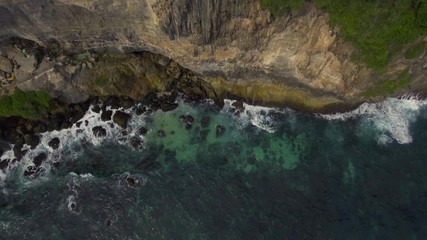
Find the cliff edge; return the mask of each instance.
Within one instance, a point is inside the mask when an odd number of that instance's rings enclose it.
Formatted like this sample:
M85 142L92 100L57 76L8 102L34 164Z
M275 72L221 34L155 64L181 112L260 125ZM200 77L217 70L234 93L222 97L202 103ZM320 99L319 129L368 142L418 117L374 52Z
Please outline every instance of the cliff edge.
M1 94L7 94L16 86L24 90L44 90L68 102L82 101L89 95L110 94L127 94L117 89L118 80L131 76L137 81L147 81L139 76L156 76L156 71L148 73L143 64L135 64L135 56L128 53L149 52L166 58L154 64L168 66L172 62L188 70L211 86L219 97L236 96L249 101L277 105L285 105L321 111L329 106L350 105L378 97L368 93L370 89L381 87L384 81L404 81L401 88L391 94L426 92L427 86L424 77L427 73L426 57L424 53L415 59L405 59L402 53L392 61L387 69L381 73L373 71L362 62L353 60L355 48L341 37L339 28L331 26L328 21L328 14L320 10L312 3L308 2L298 11L290 11L278 17L261 8L259 0L146 0L136 1L102 0L47 0L33 1L1 0L0 5L0 39L3 45L0 60L0 67L8 84L4 84ZM105 61L105 54L123 55L128 57L118 57L123 65L105 75L106 69L111 69ZM158 91L165 90L161 85L165 78L161 73L151 83L149 90ZM107 87L112 80L116 85L115 90L99 90L93 82ZM148 90L130 95L135 98L142 97ZM170 78L174 74L166 74Z

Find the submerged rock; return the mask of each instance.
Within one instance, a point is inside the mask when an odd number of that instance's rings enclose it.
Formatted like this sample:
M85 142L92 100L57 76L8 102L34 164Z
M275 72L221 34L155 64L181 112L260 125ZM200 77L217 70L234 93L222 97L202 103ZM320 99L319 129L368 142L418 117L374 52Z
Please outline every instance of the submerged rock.
M124 112L118 111L114 114L113 118L113 122L120 126L122 128L127 128L127 123L131 116Z
M226 128L220 125L217 125L216 130L216 137L221 137L224 133L226 129L224 129Z
M48 142L48 144L52 149L56 149L59 148L60 143L60 139L56 137L52 139Z
M148 130L148 129L144 127L140 127L138 131L138 133L141 135L143 135L147 134Z
M199 133L200 138L205 141L206 140L208 135L210 131L209 129L203 129L205 130L201 130Z
M146 112L147 111L146 107L142 107L140 106L136 108L135 113L135 114L139 116Z
M190 115L182 115L178 118L180 118L180 120L184 122L185 124L186 122L186 129L190 129L191 128L193 123L194 123L194 118Z
M208 116L203 116L200 121L201 127L203 128L207 128L210 124L210 117Z
M143 141L137 137L133 137L128 141L130 141L130 145L135 149L139 149L143 147Z
M157 132L157 136L161 138L162 138L166 137L166 135L165 131L161 130L160 130L158 131Z
M93 134L97 137L105 137L107 132L106 129L101 126L95 126L97 127L93 127L92 130Z

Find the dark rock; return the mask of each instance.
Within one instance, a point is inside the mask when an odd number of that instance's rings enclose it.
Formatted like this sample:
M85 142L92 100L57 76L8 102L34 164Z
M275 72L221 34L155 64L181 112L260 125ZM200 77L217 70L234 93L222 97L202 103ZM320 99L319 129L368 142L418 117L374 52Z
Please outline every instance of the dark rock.
M18 162L19 161L20 161L25 154L27 152L22 151L22 145L15 145L13 148L14 155Z
M59 148L60 143L60 139L56 137L52 139L48 142L48 144L52 149L56 149Z
M179 105L175 103L162 103L160 108L161 108L162 111L165 112L171 111L177 108Z
M216 137L219 137L223 135L226 129L224 129L226 128L220 125L217 125L216 130Z
M147 134L148 130L148 129L144 127L140 127L138 131L138 133L141 135L143 135Z
M40 142L40 140L38 136L34 135L27 134L24 136L24 140L25 144L29 145L31 148L32 149L36 148L37 146Z
M135 113L135 114L139 116L146 112L147 111L146 107L142 107L140 106L136 108Z
M113 112L109 110L106 110L102 112L101 116L101 120L103 121L107 121L111 120L111 117Z
M9 142L3 141L5 140L0 139L0 156L2 156L4 152L5 151L10 150L12 148Z
M129 176L129 177L126 178L126 180L128 187L132 188L136 186L135 185L139 182L134 178Z
M142 160L142 162L137 166L143 169L148 171L152 171L158 168L159 166L159 164L155 157L151 157L149 156Z
M98 113L101 111L101 107L99 105L95 105L92 109L93 112Z
M123 128L127 128L127 123L131 116L124 112L118 111L114 114L113 118L113 122L114 122L118 125Z
M111 107L113 109L118 109L120 106L120 100L116 97L113 96L109 97L105 103L106 105Z
M180 120L188 124L188 125L192 125L194 122L194 118L190 115L182 115L178 118L180 118Z
M28 134L28 130L25 128L27 127L25 127L21 125L22 126L17 126L15 129L16 132L20 134Z
M253 156L251 156L247 158L247 163L253 165L256 163L256 158Z
M93 127L92 130L93 134L97 137L105 137L107 132L106 129L101 126L95 126L97 127Z
M207 128L210 124L210 117L208 116L203 116L201 119L200 124L201 122L201 127L203 128Z
M165 131L162 130L158 130L160 131L157 131L157 136L162 138L166 137L166 135Z
M8 195L5 193L1 192L0 195L0 208L3 208L8 206L9 204Z
M88 120L85 120L85 126L88 126L89 124Z
M39 173L39 168L38 168L34 166L28 166L26 170L24 172L24 176L30 176L35 175L38 171Z
M60 129L67 129L71 127L72 126L71 122L65 121L63 121L60 126ZM79 118L77 119L82 119L80 118Z
M242 101L236 101L231 104L234 108L235 110L235 114L239 114L245 110L244 106Z
M52 165L55 169L59 169L60 167L60 162L53 162Z
M33 162L37 168L38 167L42 164L43 160L44 162L47 158L47 154L45 153L40 153L40 154L36 156L33 160Z
M82 123L81 121L79 122L77 122L76 125L77 128L81 128L80 127Z
M70 119L71 123L72 123L76 122L81 119L83 118L86 113L86 111L84 110L78 105L77 104L74 110L74 112L72 112L71 121ZM76 107L78 106L78 108Z
M222 166L227 164L228 162L228 158L224 156L219 156L216 161L217 166Z
M121 98L119 101L119 105L124 108L126 109L130 108L134 105L134 101L132 99L128 98Z
M17 134L10 142L15 145L21 145L25 143L25 141L21 136L17 136Z
M7 159L0 161L0 169L4 170L5 169L7 168L9 164L9 160Z
M43 133L47 131L47 129L45 125L41 123L40 123L36 125L33 130L35 131L33 132L39 133Z
M201 131L200 130L199 135L202 140L206 140L209 133L209 129L205 129Z
M143 146L143 141L137 137L133 137L130 139L130 143L133 148L137 149L141 149Z

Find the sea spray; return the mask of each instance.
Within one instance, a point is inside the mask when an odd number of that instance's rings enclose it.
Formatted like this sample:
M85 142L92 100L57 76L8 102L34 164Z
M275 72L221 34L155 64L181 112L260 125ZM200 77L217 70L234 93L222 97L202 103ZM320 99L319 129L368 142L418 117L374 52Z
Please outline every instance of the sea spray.
M416 97L407 97L409 96L400 99L396 98L388 98L382 102L376 103L364 103L354 110L350 112L326 115L316 115L319 117L329 120L335 120L344 121L350 119L359 119L360 121L359 128L362 130L374 125L377 130L377 137L378 143L383 144L390 143L392 138L400 144L407 144L412 142L411 124L414 123L421 110L427 106L427 100L420 100Z

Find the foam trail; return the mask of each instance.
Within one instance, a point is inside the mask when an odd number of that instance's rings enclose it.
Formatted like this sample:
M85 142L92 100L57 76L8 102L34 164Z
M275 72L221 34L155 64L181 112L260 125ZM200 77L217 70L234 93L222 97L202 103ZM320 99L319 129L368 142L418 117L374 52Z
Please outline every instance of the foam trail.
M410 129L411 124L415 121L420 112L421 109L427 106L427 101L418 99L418 97L405 96L401 98L389 98L382 102L376 103L364 103L356 109L350 112L327 115L318 115L319 117L330 120L339 120L344 121L349 119L360 118L361 122L359 127L364 128L371 126L373 126L378 130L377 142L380 144L389 144L393 139L400 144L407 144L413 141Z

